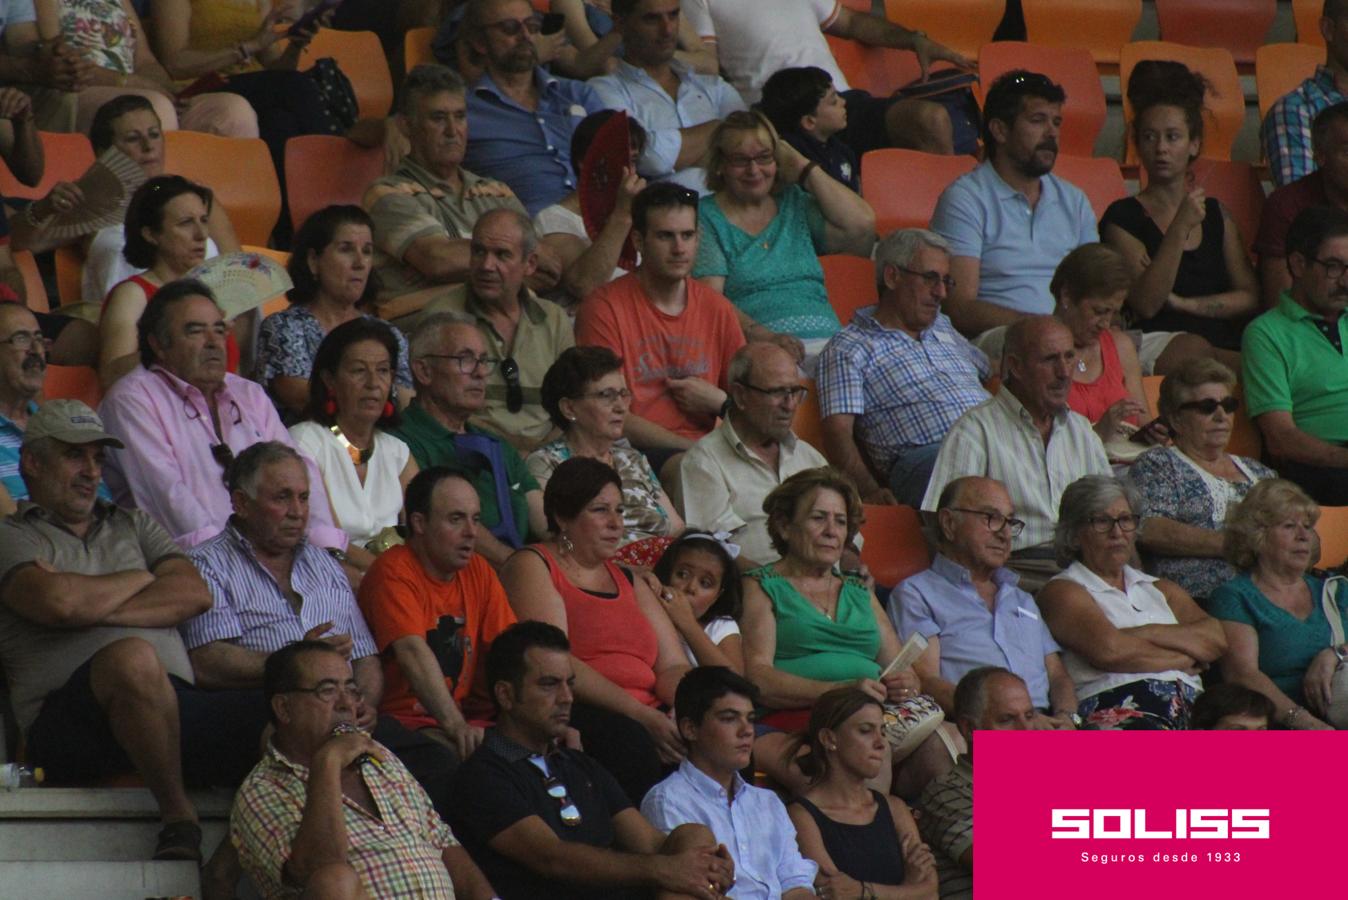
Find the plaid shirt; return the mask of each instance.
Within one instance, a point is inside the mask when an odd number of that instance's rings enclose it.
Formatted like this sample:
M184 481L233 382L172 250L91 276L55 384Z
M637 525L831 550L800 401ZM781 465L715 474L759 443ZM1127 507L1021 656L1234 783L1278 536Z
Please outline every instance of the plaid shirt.
M360 876L365 892L382 900L443 900L454 896L453 887L442 859L442 850L458 844L448 826L437 815L428 796L394 754L387 750L382 764L363 766L362 773L380 814L376 819L347 797L342 798L349 846L347 859ZM307 797L308 768L286 758L271 744L266 754L237 791L231 815L231 838L238 850L242 864L266 898L298 896L299 890L283 883L282 870L301 821Z
M1326 66L1320 65L1313 76L1276 101L1269 111L1262 125L1261 138L1274 181L1279 186L1287 185L1315 170L1311 142L1312 123L1317 113L1348 98L1338 90L1334 76Z
M903 449L941 442L951 425L967 410L989 398L980 381L991 372L988 358L955 330L948 317L941 313L918 339L900 329L883 327L875 318L876 306L857 311L851 323L830 340L819 360L819 380L821 415L845 414L859 416L858 436L867 454L876 465L888 470Z

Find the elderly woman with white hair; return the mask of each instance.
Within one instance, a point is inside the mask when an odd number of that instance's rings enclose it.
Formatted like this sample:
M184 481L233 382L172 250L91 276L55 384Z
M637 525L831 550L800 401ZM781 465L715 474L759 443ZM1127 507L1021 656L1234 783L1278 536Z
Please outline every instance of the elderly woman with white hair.
M1309 571L1318 556L1316 525L1320 508L1298 485L1284 479L1271 479L1257 483L1228 517L1224 543L1226 557L1241 573L1214 591L1208 608L1224 629L1229 647L1220 664L1224 680L1258 691L1274 703L1277 723L1288 729L1331 729L1323 719L1329 705L1331 681L1345 647L1335 647L1322 595L1327 591L1341 621L1348 621L1348 590L1335 590Z
M1136 512L1141 506L1132 487L1116 478L1095 475L1077 480L1062 493L1054 548L1065 570L1043 588L1036 599L1054 638L1062 645L1066 664L1080 701L1079 712L1089 728L1116 730L1173 730L1187 728L1190 709L1202 686L1198 675L1226 652L1227 642L1220 623L1202 611L1184 590L1172 582L1143 573L1129 565L1141 519Z

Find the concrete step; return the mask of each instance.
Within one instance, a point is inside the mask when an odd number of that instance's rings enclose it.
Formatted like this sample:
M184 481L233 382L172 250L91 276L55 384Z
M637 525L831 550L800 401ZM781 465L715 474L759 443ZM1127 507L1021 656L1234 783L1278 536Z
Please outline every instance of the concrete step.
M143 788L67 788L39 787L0 792L0 819L159 819L158 809L149 791ZM233 793L226 790L190 791L189 796L202 820L219 819L227 821Z
M0 819L0 863L12 862L95 861L134 862L150 860L161 824L155 820L66 819L44 818L40 819ZM203 820L203 850L208 857L225 837L228 825L223 819Z
M200 897L198 867L190 862L90 862L0 862L0 900L143 900L162 897Z

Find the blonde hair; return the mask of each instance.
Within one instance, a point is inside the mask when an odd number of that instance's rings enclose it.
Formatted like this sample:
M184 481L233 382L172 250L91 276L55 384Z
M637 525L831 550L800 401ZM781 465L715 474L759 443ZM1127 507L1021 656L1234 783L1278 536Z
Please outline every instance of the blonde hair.
M762 113L756 110L741 110L727 115L713 131L704 163L706 185L713 193L723 191L726 183L722 172L726 159L726 152L723 146L728 135L757 132L764 134L775 157L779 137L769 119ZM780 185L780 171L775 188Z
M1226 521L1223 542L1223 553L1228 562L1243 572L1252 569L1257 562L1269 530L1296 513L1305 513L1313 525L1320 516L1319 506L1296 484L1286 479L1276 478L1261 481L1252 486L1244 499L1230 511Z
M853 480L841 470L828 466L800 471L787 478L764 499L762 509L767 515L767 530L774 549L781 557L786 557L790 549L783 530L784 525L794 520L800 503L804 498L819 489L827 489L836 492L844 499L848 518L846 544L850 544L855 537L864 518L861 498Z

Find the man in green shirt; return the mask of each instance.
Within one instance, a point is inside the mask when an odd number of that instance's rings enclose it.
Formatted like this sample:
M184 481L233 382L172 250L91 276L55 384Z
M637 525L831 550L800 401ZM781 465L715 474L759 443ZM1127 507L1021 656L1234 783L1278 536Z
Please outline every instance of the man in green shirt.
M516 451L493 433L468 424L467 419L485 405L487 374L500 361L488 355L485 341L476 327L449 314L426 315L410 337L411 368L417 395L394 434L407 443L420 469L444 464L468 471L482 503L476 550L498 567L517 547L546 534L541 490Z
M1276 307L1255 319L1245 330L1242 345L1243 390L1249 414L1257 424L1278 472L1303 487L1319 504L1348 506L1348 363L1343 349L1348 342L1348 325L1342 314L1348 306L1348 213L1331 208L1310 208L1297 215L1286 236L1287 264L1293 282ZM1210 415L1217 425L1231 414L1215 408Z

